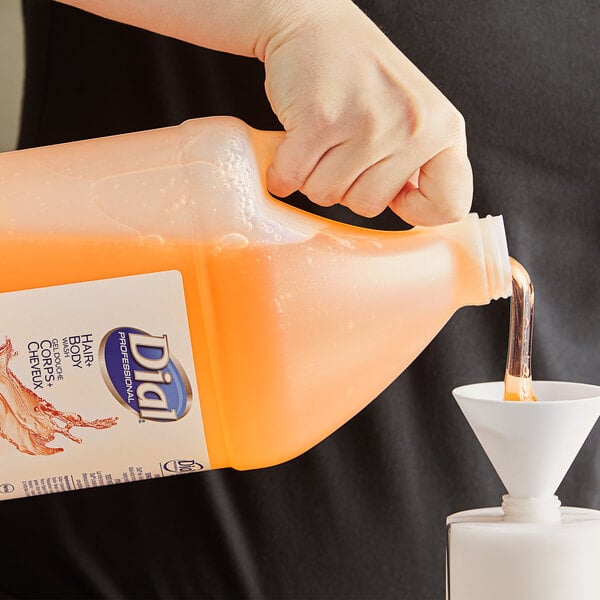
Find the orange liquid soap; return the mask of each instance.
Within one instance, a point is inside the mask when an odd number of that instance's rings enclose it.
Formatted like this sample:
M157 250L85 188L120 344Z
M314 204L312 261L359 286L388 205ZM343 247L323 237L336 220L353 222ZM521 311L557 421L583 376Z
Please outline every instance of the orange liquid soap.
M508 401L536 401L531 378L531 357L534 311L534 289L527 271L515 260L511 256L510 260L512 275L512 281L513 293L511 299L508 351L505 375L505 394L504 399Z

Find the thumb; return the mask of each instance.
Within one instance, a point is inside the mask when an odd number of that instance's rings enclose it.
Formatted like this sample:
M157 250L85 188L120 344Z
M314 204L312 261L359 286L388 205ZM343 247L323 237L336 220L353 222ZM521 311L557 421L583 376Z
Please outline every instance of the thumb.
M473 192L472 172L470 163L466 154L460 146L451 146L438 154L427 162L415 173L390 204L390 208L404 220L413 225L431 226L457 221L465 217L470 210ZM418 176L418 188L415 184L415 176Z

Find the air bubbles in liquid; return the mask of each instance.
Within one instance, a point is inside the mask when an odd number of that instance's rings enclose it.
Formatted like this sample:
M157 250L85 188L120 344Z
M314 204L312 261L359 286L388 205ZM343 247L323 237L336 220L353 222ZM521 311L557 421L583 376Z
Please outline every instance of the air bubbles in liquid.
M165 242L164 238L161 235L157 234L151 234L143 237L143 240L144 244L151 245L163 245Z
M239 248L243 248L247 246L249 242L247 238L243 235L239 233L230 233L223 237L220 241L220 245L225 248L229 248L234 249Z
M276 298L275 297L274 302L277 312L281 314L283 311L280 298Z

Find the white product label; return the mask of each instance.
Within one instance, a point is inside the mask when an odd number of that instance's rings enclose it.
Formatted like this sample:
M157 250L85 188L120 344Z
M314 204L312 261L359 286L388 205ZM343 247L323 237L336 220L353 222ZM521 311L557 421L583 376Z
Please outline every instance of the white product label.
M182 278L178 271L162 272L0 294L0 499L91 487L157 477L209 468L188 324Z

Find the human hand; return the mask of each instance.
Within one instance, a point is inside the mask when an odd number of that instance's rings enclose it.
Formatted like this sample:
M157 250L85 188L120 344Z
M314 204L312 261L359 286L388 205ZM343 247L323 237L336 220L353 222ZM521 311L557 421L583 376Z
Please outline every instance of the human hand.
M60 0L91 12L210 48L261 59L265 64L266 75L265 88L273 109L287 131L266 177L269 190L283 197L298 189L319 205L343 204L363 216L374 216L388 206L410 224L431 225L462 219L471 207L472 177L467 153L463 117L437 89L350 0L177 0Z
M470 210L472 195L472 172L467 156L465 129L462 116L442 94L350 0L328 0L320 2L280 2L274 31L264 46L265 88L273 109L287 132L267 173L267 185L273 194L284 197L298 189L319 205L326 206L339 203L364 216L375 216L388 206L406 222L416 225L434 225L461 219Z

